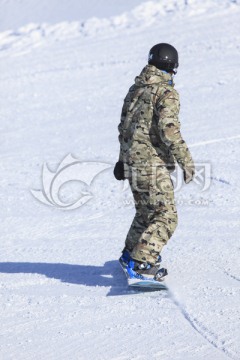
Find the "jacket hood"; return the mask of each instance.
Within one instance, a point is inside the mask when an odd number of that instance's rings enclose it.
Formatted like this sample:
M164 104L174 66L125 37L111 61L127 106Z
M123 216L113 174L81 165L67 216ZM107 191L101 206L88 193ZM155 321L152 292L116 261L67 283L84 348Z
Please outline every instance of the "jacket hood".
M143 69L139 76L138 75L135 79L135 84L138 86L146 86L152 84L166 84L174 86L172 75L161 70L152 65L146 65Z

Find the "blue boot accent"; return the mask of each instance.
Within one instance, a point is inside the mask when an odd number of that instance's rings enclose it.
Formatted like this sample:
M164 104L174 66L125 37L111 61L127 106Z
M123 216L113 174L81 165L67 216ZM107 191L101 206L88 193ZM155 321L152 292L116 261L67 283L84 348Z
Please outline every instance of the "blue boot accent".
M129 262L131 259L130 254L128 250L124 249L122 255L119 260L122 264L123 265L127 267Z
M126 269L130 279L139 279L144 280L148 279L146 278L142 275L138 273L134 270L135 264L135 262L131 257L130 260Z
M142 263L142 267L140 263L131 258L130 253L128 250L124 249L122 255L119 260L125 272L130 279L149 280L153 281L153 278L146 273L144 275L138 272L144 270L148 271L147 270L151 269L151 265L146 263ZM161 261L161 257L159 255L158 261L160 262Z

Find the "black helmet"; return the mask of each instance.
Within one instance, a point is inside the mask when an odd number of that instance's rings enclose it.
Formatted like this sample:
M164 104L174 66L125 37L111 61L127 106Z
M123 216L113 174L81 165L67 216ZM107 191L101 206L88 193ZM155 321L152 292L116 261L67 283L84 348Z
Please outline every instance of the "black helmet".
M166 43L159 43L161 44L157 44L150 49L148 60L148 64L156 66L157 68L161 70L172 71L178 67L179 66L178 61L178 53L176 49L171 45Z

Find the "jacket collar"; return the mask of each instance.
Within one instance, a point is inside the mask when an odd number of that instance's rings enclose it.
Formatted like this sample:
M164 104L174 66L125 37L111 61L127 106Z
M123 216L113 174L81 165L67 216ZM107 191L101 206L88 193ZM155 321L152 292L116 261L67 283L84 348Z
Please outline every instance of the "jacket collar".
M145 86L153 84L157 84L159 83L166 84L174 86L174 84L173 79L171 74L159 69L152 65L146 65L143 69L139 76L138 75L135 79L135 84L138 86Z

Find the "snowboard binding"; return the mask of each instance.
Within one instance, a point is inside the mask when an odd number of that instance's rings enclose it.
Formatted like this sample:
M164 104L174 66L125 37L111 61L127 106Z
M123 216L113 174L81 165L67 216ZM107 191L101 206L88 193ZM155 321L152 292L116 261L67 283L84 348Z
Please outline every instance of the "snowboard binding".
M128 250L124 249L122 255L119 260L126 274L129 279L136 279L154 281L164 281L164 279L167 275L168 274L167 269L163 268L160 268L161 260L161 256L159 256L157 262L153 265L150 264L146 262L140 262L131 258L130 254Z

